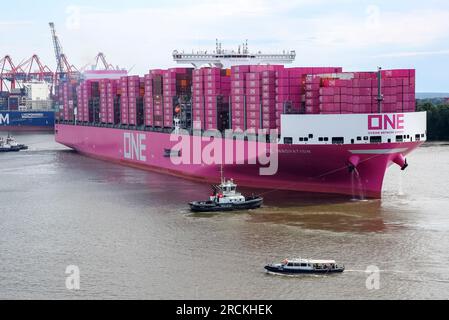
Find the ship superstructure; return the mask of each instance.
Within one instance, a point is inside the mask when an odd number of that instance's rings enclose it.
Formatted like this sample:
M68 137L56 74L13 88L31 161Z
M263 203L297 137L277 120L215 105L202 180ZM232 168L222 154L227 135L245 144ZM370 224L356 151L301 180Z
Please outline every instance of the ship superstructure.
M255 52L250 52L247 41L243 44L238 46L238 49L234 50L222 49L222 43L217 41L215 50L211 52L205 51L198 51L190 53L186 53L183 51L174 50L172 55L175 62L179 64L191 64L196 68L204 66L224 68L234 65L265 64L290 64L296 59L296 52L293 50L285 50L281 53L262 53L261 51Z

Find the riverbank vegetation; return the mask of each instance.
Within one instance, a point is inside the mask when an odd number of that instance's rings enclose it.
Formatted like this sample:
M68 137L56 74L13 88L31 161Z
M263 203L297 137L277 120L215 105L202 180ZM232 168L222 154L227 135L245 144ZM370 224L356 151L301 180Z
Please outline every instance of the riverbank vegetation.
M449 141L449 103L445 103L437 104L430 101L423 100L421 101L418 100L417 105L417 111L427 111L427 134L428 140L435 141Z

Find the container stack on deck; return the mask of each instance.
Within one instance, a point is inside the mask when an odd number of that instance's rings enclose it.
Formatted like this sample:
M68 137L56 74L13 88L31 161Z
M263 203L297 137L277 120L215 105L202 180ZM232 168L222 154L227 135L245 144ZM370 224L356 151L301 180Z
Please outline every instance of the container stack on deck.
M109 81L108 79L102 79L99 81L99 85L100 105L100 111L99 115L100 119L100 123L104 123L103 124L107 123L108 119L107 98L107 85Z
M138 107L141 94L140 85L140 76L129 76L127 78L128 90L127 95L128 99L127 104L128 102L128 124L132 126L141 125L140 116L140 111Z
M194 125L204 130L215 129L223 130L228 128L245 130L270 129L280 129L280 115L285 113L304 114L379 113L377 72L343 72L341 68L287 68L275 65L261 66L239 65L230 69L210 68L194 69L188 68L156 69L151 71L142 78L138 76L123 77L119 79L84 80L76 89L77 97L74 96L75 88L69 83L63 84L58 91L59 99L63 105L62 120L74 120L74 104L78 104L78 121L137 126L143 125L154 128L173 128L175 115L179 118L183 127L187 128ZM404 70L385 70L381 72L382 112L415 112L415 70Z
M162 75L163 77L163 102L164 100L163 109L163 128L173 128L174 114L181 115L181 112L187 110L182 110L181 105L188 100L190 101L192 80L192 68L173 68L163 71Z
M110 124L117 124L119 121L118 116L120 113L118 109L117 86L118 88L119 81L117 80L112 79L107 82L106 89L106 101L107 123Z
M150 70L150 72L144 76L144 87L145 91L144 100L144 110L145 126L150 127L163 127L163 112L162 89L162 70L158 69Z
M246 75L250 70L250 66L233 66L231 69L231 121L233 130L246 130L247 126L247 122L246 115L247 112L246 107Z
M356 72L354 73L342 73L331 75L326 75L320 76L319 101L319 109L321 114L350 113L378 113L378 81L376 72ZM382 71L381 92L383 97L382 104L382 112L386 113L393 112L411 112L415 111L415 70L406 70L388 70Z
M128 95L128 78L129 77L125 76L120 78L120 117L121 115L120 123L123 125L128 125L129 123L129 117L128 104L129 100Z
M192 117L197 129L201 128L205 130L218 129L226 129L229 115L229 99L231 88L230 70L217 68L204 68L202 69L194 70L193 75L192 84L193 88L192 93Z
M76 86L69 82L64 82L59 88L58 96L60 103L62 103L63 107L62 118L69 121L74 119L75 95L76 97Z

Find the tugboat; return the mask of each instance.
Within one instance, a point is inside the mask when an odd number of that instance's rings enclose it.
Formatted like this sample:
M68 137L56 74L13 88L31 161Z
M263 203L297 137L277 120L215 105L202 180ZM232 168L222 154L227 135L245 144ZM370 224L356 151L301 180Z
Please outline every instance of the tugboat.
M0 152L17 152L21 150L21 148L17 145L11 145L8 141L8 140L5 141L3 137L0 137Z
M212 212L225 211L242 210L259 208L263 203L263 197L255 196L246 197L237 191L237 186L232 179L223 178L222 168L221 170L221 184L212 186L213 188L213 193L208 201L195 201L189 203L192 212Z
M15 148L19 148L19 150L27 150L28 148L29 147L23 144L18 144L13 136L12 136L8 134L7 138L6 139L6 144L7 144Z
M296 258L297 259L284 259L281 263L275 264L269 264L265 266L266 271L270 273L285 274L317 274L338 273L342 273L345 269L344 265L339 265L333 260L312 260Z

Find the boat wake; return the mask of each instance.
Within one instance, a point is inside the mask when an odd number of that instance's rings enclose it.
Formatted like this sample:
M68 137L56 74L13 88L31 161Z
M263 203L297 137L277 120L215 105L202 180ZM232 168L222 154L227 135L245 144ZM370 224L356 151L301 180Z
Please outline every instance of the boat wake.
M314 274L308 273L294 274L276 273L277 272L266 271L265 274L276 276L294 278L311 277L315 277L317 278L332 274L333 273L325 274Z

